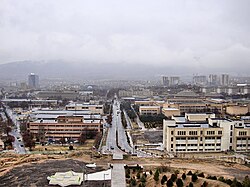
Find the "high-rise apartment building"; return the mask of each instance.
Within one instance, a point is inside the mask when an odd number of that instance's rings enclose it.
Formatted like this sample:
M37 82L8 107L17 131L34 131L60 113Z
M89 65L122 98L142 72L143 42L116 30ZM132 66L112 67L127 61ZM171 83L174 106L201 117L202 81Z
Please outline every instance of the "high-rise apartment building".
M164 76L162 77L163 85L166 86L171 86L178 85L180 82L180 77L176 76L172 76L168 77Z
M210 74L208 78L208 82L210 86L214 86L218 84L218 79L217 75L213 74Z
M193 76L193 83L196 85L206 85L207 83L207 77L204 75L197 75Z
M28 77L28 87L32 89L36 89L39 88L39 76L34 74L35 73L31 73Z
M222 74L221 76L221 80L220 81L222 86L225 86L229 85L229 75L227 74Z

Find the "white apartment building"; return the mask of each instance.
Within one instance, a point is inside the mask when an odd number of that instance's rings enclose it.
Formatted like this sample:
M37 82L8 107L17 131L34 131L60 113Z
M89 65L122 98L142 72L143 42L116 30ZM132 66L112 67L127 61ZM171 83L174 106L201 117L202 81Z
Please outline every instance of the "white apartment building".
M250 124L244 124L244 121L233 121L226 119L221 119L215 118L214 114L187 114L184 116L178 116L172 117L172 120L164 120L163 127L163 142L164 148L167 152L176 153L201 152L218 152L230 150L239 151L250 151Z

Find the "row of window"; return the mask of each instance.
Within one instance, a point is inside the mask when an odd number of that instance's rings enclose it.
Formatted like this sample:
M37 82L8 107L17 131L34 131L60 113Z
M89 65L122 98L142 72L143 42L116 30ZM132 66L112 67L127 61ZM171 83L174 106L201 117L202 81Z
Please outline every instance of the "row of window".
M187 146L199 146L197 145L202 146L204 145L202 144L176 144L176 147ZM205 144L205 146L221 146L221 144L219 143L215 144ZM171 147L174 147L172 145L174 144L171 144Z
M198 137L186 137L188 138L184 137L176 137L176 140L198 140ZM205 137L205 140L217 140L215 139L220 140L221 140L221 137ZM204 140L202 139L204 138L200 137L200 141ZM173 141L173 137L171 137L171 141Z
M186 131L177 131L177 135L186 135ZM189 135L198 135L198 131L189 131ZM215 135L215 131L207 131L207 135ZM218 131L218 135L221 135L222 133L222 131ZM174 131L171 131L171 135L174 135ZM200 131L201 136L203 133L203 131Z
M239 134L239 136L246 136L247 135L247 131L240 131Z
M246 147L246 146L250 147L250 144L246 145L248 144L237 144L237 147Z
M182 152L191 151L220 151L220 149L203 149L205 150L201 149L186 149L188 150L184 149L176 149L177 152L181 152L184 151ZM173 149L170 150L173 151Z

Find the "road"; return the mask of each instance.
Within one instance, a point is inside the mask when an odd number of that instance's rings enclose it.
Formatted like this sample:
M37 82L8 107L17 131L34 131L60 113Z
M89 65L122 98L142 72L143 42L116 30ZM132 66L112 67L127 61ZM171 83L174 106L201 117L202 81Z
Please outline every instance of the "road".
M16 120L17 117L16 114L13 114L12 110L9 108L7 106L5 110L7 114L14 124L15 128L12 128L12 130L9 134L15 137L15 141L13 143L14 151L15 149L16 153L23 154L27 153L26 152L23 141L22 142L22 137L20 133L20 125L19 121ZM6 119L7 121L7 118L5 115Z
M114 119L113 119L116 123L118 135L118 144L121 148L123 150L128 153L133 153L133 148L129 145L127 136L124 128L122 124L121 117L120 102L118 100L114 100L113 111L114 111L113 113L117 115L114 115Z
M115 104L113 104L113 109L112 120L112 124L109 128L109 129L106 142L106 146L103 151L106 152L107 152L107 151L112 153L113 154L124 154L124 152L120 150L118 146L117 145L117 137L118 135L117 130L117 126L116 109Z
M129 145L127 137L126 132L122 124L121 117L120 103L117 98L114 100L113 107L112 124L110 128L109 129L106 142L106 146L104 147L103 152L107 152L107 151L113 154L118 153L122 154L126 153L131 154L135 154L139 157L150 157L152 156L144 152L137 150L136 150ZM117 144L118 142L118 146Z
M136 115L137 117L136 116L136 121L138 125L143 131L147 130L144 125L145 124L141 122L139 117L136 112L133 106L131 104L131 107Z

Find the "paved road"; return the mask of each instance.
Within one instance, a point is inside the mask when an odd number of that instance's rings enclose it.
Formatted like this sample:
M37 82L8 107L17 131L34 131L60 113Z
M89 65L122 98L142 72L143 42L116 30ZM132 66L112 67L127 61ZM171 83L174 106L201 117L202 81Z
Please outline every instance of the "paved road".
M15 153L24 154L26 153L25 147L24 149L24 144L22 140L22 137L20 133L20 125L19 121L16 120L16 114L13 114L12 110L7 107L6 108L6 112L7 114L13 122L14 124L14 128L12 128L12 130L9 134L15 137L15 141L13 143L14 150L17 152Z
M114 102L113 106L112 123L112 124L109 129L106 142L106 146L103 151L106 152L108 151L112 153L113 154L123 154L124 152L119 149L117 145L117 135L118 137L117 128L117 124L116 111L116 107Z
M132 129L132 124L131 120L128 115L126 111L124 109L123 112L127 123L127 127L126 128L128 129Z
M118 136L118 144L121 148L123 150L128 153L133 153L133 148L129 145L126 133L124 128L122 124L121 117L120 102L117 100L115 100L114 103L114 109L113 107L114 114L116 113L115 117L114 115L114 120L116 121Z
M131 107L136 115L137 117L136 116L136 121L138 125L143 131L147 130L144 125L145 124L141 122L139 117L136 112L133 106L131 104Z
M116 100L115 98L113 105L113 112L112 125L109 129L108 136L107 134L106 148L104 148L103 152L107 152L108 151L112 153L112 154L119 153L121 154L125 152L129 154L137 154L138 157L150 157L152 156L144 152L137 150L136 150L129 145L127 137L126 132L122 124L121 119L120 103L117 98ZM120 150L116 143L118 142L118 144L121 148L123 150Z

